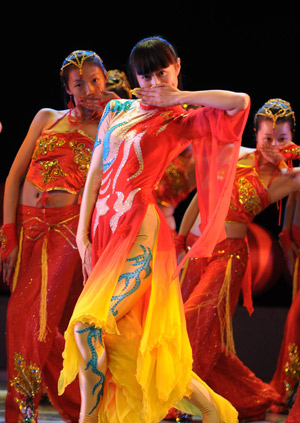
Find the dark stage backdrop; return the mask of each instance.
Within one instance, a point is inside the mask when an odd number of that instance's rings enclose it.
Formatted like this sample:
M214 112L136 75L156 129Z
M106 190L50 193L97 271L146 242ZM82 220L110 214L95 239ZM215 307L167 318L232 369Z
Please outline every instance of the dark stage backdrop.
M28 6L14 10L8 5L2 12L0 63L0 118L3 128L0 138L2 151L1 155L0 182L4 182L14 157L36 112L43 107L64 109L59 77L59 69L64 58L75 49L87 49L96 51L102 58L107 69L117 68L126 71L127 58L133 45L142 38L153 35L161 35L175 45L181 58L184 89L192 90L205 89L224 89L247 92L251 97L251 110L242 145L253 146L252 122L255 111L269 98L280 97L291 102L296 114L300 116L299 97L299 22L294 13L261 16L261 10L251 16L244 11L240 14L226 9L214 11L208 6L201 6L196 10L189 4L181 4L181 10L169 3L169 12L163 11L160 3L144 3L132 10L129 3L104 5L99 2L75 4L69 3L49 3L48 9L41 10ZM275 235L278 231L276 207L272 207L260 219L260 223L267 226ZM268 296L267 303L288 303L291 289L283 282L283 288L272 297ZM179 222L186 204L176 213ZM296 141L299 142L299 136L296 131Z

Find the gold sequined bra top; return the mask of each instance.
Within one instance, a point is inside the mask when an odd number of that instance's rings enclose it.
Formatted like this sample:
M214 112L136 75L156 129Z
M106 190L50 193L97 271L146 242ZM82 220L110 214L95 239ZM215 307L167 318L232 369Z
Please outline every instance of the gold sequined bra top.
M248 223L252 221L256 215L263 211L266 207L270 205L270 200L268 192L268 188L260 178L255 166L244 166L238 165L235 177L233 189L228 213L226 219L227 222L239 222Z
M56 190L65 191L76 195L83 188L86 178L90 162L94 141L86 135L81 130L76 130L68 132L53 132L47 129L38 139L32 156L30 166L26 178L31 183L38 189L43 192Z

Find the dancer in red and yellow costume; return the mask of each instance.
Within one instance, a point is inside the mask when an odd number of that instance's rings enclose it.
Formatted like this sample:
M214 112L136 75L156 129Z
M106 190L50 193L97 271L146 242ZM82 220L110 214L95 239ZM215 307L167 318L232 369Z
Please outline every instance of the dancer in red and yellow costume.
M290 194L286 205L284 221L282 230L279 236L280 241L285 254L287 266L291 274L293 282L292 299L292 303L286 319L283 339L278 359L276 370L272 379L271 384L281 396L281 405L272 407L272 411L287 413L293 405L300 379L300 333L299 329L300 315L300 293L299 289L300 277L299 267L300 245L300 194L297 192ZM298 154L300 159L300 148L298 148Z
M154 192L155 198L166 219L167 222L174 235L176 235L176 223L174 215L175 210L178 205L187 198L189 194L196 186L194 161L191 144L185 150L178 155L167 167L161 179L155 188ZM106 85L107 89L112 90L118 94L122 98L132 98L129 82L124 72L117 69L107 71L108 81Z
M161 179L155 188L154 192L155 198L175 238L177 233L176 230L176 221L174 215L175 211L179 204L187 198L190 193L196 186L195 168L193 154L191 144L171 162L167 167Z
M131 52L130 67L141 88L134 90L139 100L116 100L109 103L102 117L84 192L77 237L80 254L89 274L89 252L91 248L93 268L75 308L65 335L64 365L59 382L60 394L79 375L82 399L80 423L93 422L152 423L160 421L175 403L188 412L202 415L206 423L237 422L237 413L228 401L217 395L192 372L192 356L187 334L178 278L176 274L176 259L171 232L154 198L153 190L169 163L192 141L200 184L204 165L207 171L217 162L219 152L223 157L228 148L227 167L223 167L222 180L213 172L210 179L212 192L218 191L213 216L207 208L207 235L212 229L220 229L225 218L223 204L228 205L227 186L231 188L242 135L249 108L248 95L224 91L181 91L177 89L180 61L173 47L161 37L151 37L138 43ZM197 110L186 111L180 106L186 103L205 105ZM205 246L200 241L196 246L198 250L214 248L208 235ZM207 160L202 162L205 149Z
M270 204L280 200L291 192L299 190L300 176L297 172L285 172L287 166L285 162L296 157L296 146L291 142L295 123L294 113L289 103L280 99L271 99L255 114L255 127L257 143L257 150L242 148L236 171L230 205L225 221L223 236L216 245L211 257L203 258L193 258L183 270L182 279L182 292L189 336L193 352L194 364L193 370L217 392L229 400L239 410L239 419L251 421L264 417L267 407L280 399L275 390L255 376L236 356L232 331L232 318L242 289L244 297L244 304L251 315L253 311L251 293L250 266L247 266L249 253L246 240L247 224ZM196 198L191 203L182 222L177 243L178 254L185 248L184 243L192 245L200 234L201 224ZM185 237L190 231L191 233L185 242Z
M7 423L17 423L26 417L28 421L36 421L38 406L43 387L64 421L78 422L80 401L78 383L71 385L62 398L57 395L57 383L62 364L61 356L64 346L64 339L60 332L65 330L70 317L83 285L81 262L76 243L76 234L79 216L80 198L85 182L99 122L104 107L102 103L117 96L112 93L104 92L106 80L106 71L99 56L92 51L75 51L64 60L61 72L61 78L66 92L74 102L69 110L42 109L36 115L14 161L6 181L4 200L4 224L1 230L1 250L4 280L11 285L11 294L8 305L7 321L8 392L6 397L5 414ZM28 374L37 376L31 380L31 386L26 386Z

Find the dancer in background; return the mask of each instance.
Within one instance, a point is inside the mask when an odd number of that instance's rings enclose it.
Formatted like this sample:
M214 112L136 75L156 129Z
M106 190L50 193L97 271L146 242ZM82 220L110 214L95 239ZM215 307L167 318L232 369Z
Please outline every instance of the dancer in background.
M183 269L182 282L182 291L187 327L193 353L194 371L217 392L229 400L239 412L239 419L247 421L264 419L267 408L273 403L278 401L279 397L275 390L255 376L236 356L232 330L232 319L242 289L245 307L252 313L250 268L247 264L249 252L246 240L247 224L270 204L279 200L300 188L300 173L282 173L281 168L287 169L286 161L297 158L298 147L292 143L295 121L294 113L289 103L280 99L272 99L265 103L256 114L254 123L257 143L256 150L247 149L246 154L243 150L238 162L230 205L225 222L225 230L223 236L217 244L211 257L190 259L188 267ZM191 203L184 216L177 241L177 251L179 255L200 236L201 224L196 197Z
M126 75L123 71L116 69L112 69L114 70L108 70L107 75L106 89L115 92L120 98L124 98L131 99L132 97L130 84L129 83Z
M168 226L153 197L153 189L169 163L193 141L198 166L206 166L207 171L226 150L228 163L221 182L217 175L212 175L208 189L217 190L216 203L217 216L208 214L207 231L217 228L216 219L223 219L224 203L229 205L228 187L233 179L239 147L249 108L249 97L245 94L222 91L204 91L190 92L177 90L180 61L173 47L161 37L151 37L138 43L131 52L130 66L140 88L134 91L140 100L117 100L109 102L100 125L83 198L77 237L80 254L84 263L88 262L91 248L93 269L78 301L65 336L64 364L59 383L59 391L61 395L79 372L82 397L80 423L101 421L106 422L156 422L161 420L173 404L180 402L180 407L195 414L202 412L205 423L236 422L236 410L224 399L214 394L192 371L192 355L186 331L178 279L175 275L176 263L172 237ZM180 106L185 103L207 106L196 110L186 111ZM202 162L204 151L211 154ZM203 168L199 172L200 185ZM203 248L201 242L196 247Z
M292 302L285 324L283 339L278 359L276 370L272 379L271 384L281 396L281 403L271 408L273 412L278 412L287 413L294 403L297 390L300 379L300 333L299 329L300 317L300 294L299 287L300 271L299 267L300 245L300 193L296 192L289 195L286 205L283 227L279 236L280 242L284 251L287 265L293 279ZM300 157L300 148L297 149Z
M99 122L105 104L108 100L117 97L114 93L104 91L107 77L102 61L95 52L78 50L72 53L64 60L61 70L62 83L70 104L70 110L41 109L36 115L13 163L5 184L4 205L4 224L1 229L1 249L3 279L10 284L11 292L7 313L7 324L8 390L5 407L5 418L7 423L15 423L25 416L36 421L40 396L44 386L52 403L65 421L77 422L79 411L79 385L74 383L62 398L57 395L57 383L62 363L61 356L65 341L59 331L64 331L83 285L81 263L76 244L76 235L80 205L80 198L87 174ZM27 392L31 389L31 394L23 395L22 389L28 377L32 386L26 386Z

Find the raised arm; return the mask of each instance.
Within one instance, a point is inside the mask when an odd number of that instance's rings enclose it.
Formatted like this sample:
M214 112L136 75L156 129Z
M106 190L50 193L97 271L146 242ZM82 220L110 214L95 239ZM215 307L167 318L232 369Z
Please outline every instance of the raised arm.
M238 93L230 91L220 90L208 90L204 91L197 91L193 92L187 91L181 91L181 104L192 104L211 107L226 111L230 115L236 115L239 111L244 110L248 107L250 99L248 95L243 93Z
M149 88L140 88L135 90L135 93L144 103L164 107L182 104L192 104L202 106L206 106L226 111L230 115L234 115L240 111L244 110L248 107L250 100L249 96L244 93L238 93L230 91L220 90L188 91L181 91L172 86L164 84L160 84Z

